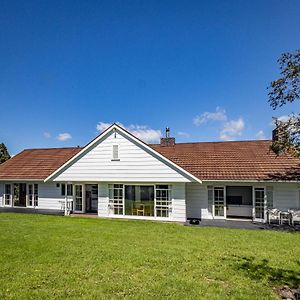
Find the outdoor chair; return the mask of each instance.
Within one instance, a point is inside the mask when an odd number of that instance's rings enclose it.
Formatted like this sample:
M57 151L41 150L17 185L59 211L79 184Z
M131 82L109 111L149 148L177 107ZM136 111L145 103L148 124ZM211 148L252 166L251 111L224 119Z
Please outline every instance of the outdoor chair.
M296 222L300 223L300 210L298 210L290 209L289 212L291 216L291 220L292 226L295 226L295 222Z
M268 215L268 222L270 225L272 220L278 221L279 224L281 221L280 217L281 211L277 209L270 209L267 211Z
M140 213L143 217L145 213L145 209L143 204L141 204L137 209L137 215L140 215Z
M286 222L289 224L287 225L291 225L291 216L290 212L286 211L280 211L280 224L283 225L285 221Z

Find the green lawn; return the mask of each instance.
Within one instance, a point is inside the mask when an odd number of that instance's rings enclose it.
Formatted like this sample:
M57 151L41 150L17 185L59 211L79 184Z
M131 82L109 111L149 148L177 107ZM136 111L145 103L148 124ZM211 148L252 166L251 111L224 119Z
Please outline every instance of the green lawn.
M212 299L277 299L272 287L287 284L292 287L300 286L300 235L296 233L231 229L188 227L179 224L158 222L91 219L21 214L0 213L0 299L56 299L69 298L100 299L131 298L148 299L154 298L197 299L201 298Z

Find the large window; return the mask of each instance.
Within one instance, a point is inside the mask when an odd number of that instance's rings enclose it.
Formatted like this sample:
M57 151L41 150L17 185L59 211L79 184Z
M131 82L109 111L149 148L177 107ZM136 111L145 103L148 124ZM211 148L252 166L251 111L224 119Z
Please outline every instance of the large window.
M110 184L109 187L109 203L111 212L116 215L123 215L123 185L121 184Z
M172 204L171 194L171 190L168 185L133 185L113 184L109 184L109 202L110 212L115 215L139 216L158 217L169 217L170 215Z
M154 216L154 186L138 185L125 185L125 215L148 216Z

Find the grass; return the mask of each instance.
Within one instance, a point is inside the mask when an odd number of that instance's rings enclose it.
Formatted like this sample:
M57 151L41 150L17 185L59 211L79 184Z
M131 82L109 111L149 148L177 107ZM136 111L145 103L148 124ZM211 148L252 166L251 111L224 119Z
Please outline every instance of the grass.
M300 235L295 233L215 228L186 227L181 224L140 221L108 220L21 214L0 213L0 299L61 299L65 298L104 299L132 298L145 299L159 299L163 298L182 299L277 299L272 287L286 284L293 288L300 285Z

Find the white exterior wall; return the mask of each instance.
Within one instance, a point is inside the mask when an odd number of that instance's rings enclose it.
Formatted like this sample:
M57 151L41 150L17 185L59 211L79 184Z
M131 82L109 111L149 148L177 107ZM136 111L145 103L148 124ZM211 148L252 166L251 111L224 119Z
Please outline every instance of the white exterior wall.
M273 186L274 195L273 199L273 203L274 207L280 209L280 210L295 209L300 209L300 203L299 192L300 190L298 185L294 184L293 184L278 183Z
M99 183L98 188L98 216L101 217L108 217L109 215L109 206L108 208L109 202L109 196L108 183Z
M3 207L4 205L3 192L4 194L4 183L2 182L0 182L0 207Z
M186 220L186 184L181 183L177 183L172 185L172 210L170 219L173 221L185 222Z
M257 183L237 182L239 183L231 182L210 182L209 185L216 186L256 186L254 187L273 186L273 207L285 211L289 209L300 209L300 186L296 184L290 183L265 183L261 182ZM194 218L211 219L213 218L212 214L208 210L208 198L207 183L200 184L196 183L186 183L186 202L187 218Z
M208 210L208 198L207 185L203 184L195 183L187 183L186 188L186 200L187 218L195 218L212 219L212 215Z
M27 181L12 182L6 181L8 182L0 182L0 206L4 206L3 198L4 188L4 184L6 183L10 184L19 183L26 183L26 185L31 184L38 184L38 198L39 196L37 209L47 209L60 210L61 208L61 203L58 201L64 201L65 197L60 195L61 191L60 187L56 188L56 183L52 182L48 183L41 182Z
M65 196L61 196L61 189L60 187L56 187L56 183L51 182L53 183L38 183L39 193L38 209L52 209L59 210L61 209L61 205L60 201L64 201L65 200Z
M182 174L172 166L145 148L116 130L116 138L114 132L109 132L107 136L103 137L95 146L79 158L63 171L55 177L54 181L82 181L86 182L90 181L97 182L162 182L188 182L192 181ZM119 160L112 160L113 150L113 145L119 145Z

